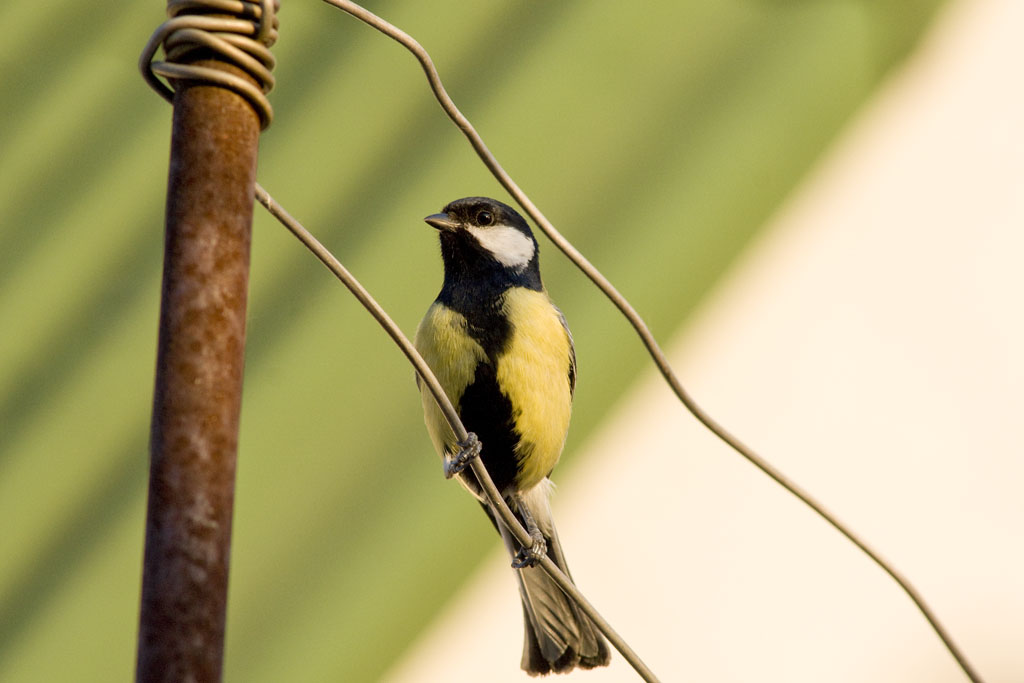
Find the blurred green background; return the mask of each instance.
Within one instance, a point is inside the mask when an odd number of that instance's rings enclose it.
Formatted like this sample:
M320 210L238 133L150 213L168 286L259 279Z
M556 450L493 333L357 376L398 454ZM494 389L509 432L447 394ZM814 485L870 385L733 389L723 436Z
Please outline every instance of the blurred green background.
M99 4L60 0L0 6L0 166L0 681L127 681L133 674L144 520L148 430L155 352L170 107L145 87L134 66L143 43L164 17L161 1ZM912 51L940 0L689 0L676 3L405 1L368 5L416 37L432 53L450 92L505 166L554 223L628 296L665 341L890 69ZM248 352L235 518L225 676L228 681L375 680L395 660L496 541L491 525L459 487L445 481L424 432L411 369L345 290L279 226L257 209L253 243ZM460 195L485 194L508 200L433 102L418 64L399 46L331 7L311 1L282 3L274 125L262 136L259 178L265 187L338 255L410 334L441 284L436 236L420 219ZM574 447L602 419L647 360L627 324L542 238L545 281L574 328L580 371L573 431L556 480L571 477Z

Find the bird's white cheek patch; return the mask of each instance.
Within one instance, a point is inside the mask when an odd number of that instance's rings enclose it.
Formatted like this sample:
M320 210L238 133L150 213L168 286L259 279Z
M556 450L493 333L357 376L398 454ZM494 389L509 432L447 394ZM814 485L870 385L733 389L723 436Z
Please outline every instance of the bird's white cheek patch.
M534 242L526 235L515 228L504 226L483 228L472 227L467 229L473 237L502 264L509 267L518 268L526 266L534 256L535 248Z

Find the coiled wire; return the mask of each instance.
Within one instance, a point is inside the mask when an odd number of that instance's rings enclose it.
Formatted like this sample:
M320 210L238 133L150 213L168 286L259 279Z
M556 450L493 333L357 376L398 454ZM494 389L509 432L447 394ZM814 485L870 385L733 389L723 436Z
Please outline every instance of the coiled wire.
M279 0L170 0L167 6L168 20L159 26L149 39L140 57L139 68L147 83L165 99L172 102L174 81L183 80L210 84L231 89L249 101L259 116L262 129L266 129L272 121L273 111L267 96L275 84L272 72L276 62L269 48L277 41ZM251 77L258 85L238 75L222 70L189 63L201 57L213 56L237 67ZM165 61L153 61L158 48L163 45Z

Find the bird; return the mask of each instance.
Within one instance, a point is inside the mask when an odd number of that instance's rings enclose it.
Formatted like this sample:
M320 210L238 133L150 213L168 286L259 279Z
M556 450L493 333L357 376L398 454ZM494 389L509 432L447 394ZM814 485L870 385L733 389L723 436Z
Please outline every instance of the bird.
M562 452L569 424L576 379L576 360L573 339L563 314L552 302L540 278L538 244L528 224L512 207L488 197L466 197L448 203L442 211L423 220L438 231L443 268L443 286L417 328L414 345L433 372L471 435L469 443L459 442L430 392L420 386L426 427L434 447L445 463L453 463L458 481L478 499L511 553L523 605L525 634L521 667L532 676L608 665L609 646L593 622L536 563L544 551L565 575L570 575L552 518L549 497L552 487L549 477ZM525 549L499 521L467 461L478 454L506 503L535 540L533 546Z

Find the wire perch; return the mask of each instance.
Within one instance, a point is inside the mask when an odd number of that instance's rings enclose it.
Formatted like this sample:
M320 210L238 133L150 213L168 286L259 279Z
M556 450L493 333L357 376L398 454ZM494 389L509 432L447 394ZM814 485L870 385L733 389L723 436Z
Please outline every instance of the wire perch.
M327 249L257 183L256 198L270 213L299 239L350 291L384 329L412 364L441 409L459 441L467 441L469 435L450 400L427 364L398 326L368 292ZM636 653L545 554L538 563L580 607L593 621L601 631L645 681L656 682L657 678ZM469 464L493 507L497 510L503 523L524 547L530 547L533 543L531 536L515 517L498 491L480 458L471 458Z

